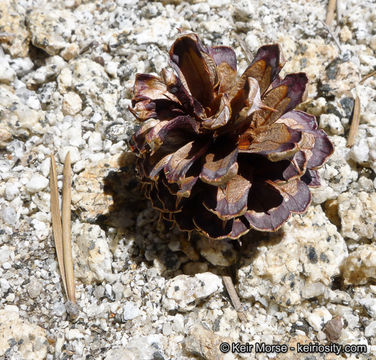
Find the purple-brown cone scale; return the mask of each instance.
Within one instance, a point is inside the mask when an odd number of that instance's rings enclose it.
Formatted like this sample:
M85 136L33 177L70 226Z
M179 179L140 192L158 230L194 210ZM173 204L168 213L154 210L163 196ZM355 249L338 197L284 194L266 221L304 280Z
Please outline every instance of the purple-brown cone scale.
M178 37L170 49L170 67L163 70L160 77L146 74L137 74L134 89L131 111L143 125L132 138L131 145L132 151L138 156L137 171L144 186L146 196L152 201L153 207L160 211L162 220L171 225L175 224L183 231L197 231L209 238L216 239L228 238L237 239L252 228L263 231L275 231L294 213L304 213L311 201L310 187L321 186L317 170L333 152L333 146L324 131L317 128L317 123L314 116L294 109L301 102L308 80L304 73L289 74L283 80L278 75L283 65L278 44L260 47L253 61L241 76L237 75L236 57L233 49L223 46L205 47L195 33Z

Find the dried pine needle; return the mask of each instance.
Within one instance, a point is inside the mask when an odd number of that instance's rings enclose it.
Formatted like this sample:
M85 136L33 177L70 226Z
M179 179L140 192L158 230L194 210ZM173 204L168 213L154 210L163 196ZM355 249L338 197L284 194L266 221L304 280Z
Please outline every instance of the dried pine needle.
M336 0L329 0L327 10L326 19L325 23L329 26L330 26L334 18L334 14L336 7Z
M55 160L53 155L51 155L50 180L50 204L52 224L53 233L55 245L58 261L60 271L63 282L65 293L68 294L67 289L65 276L64 261L62 233L62 226L59 206L59 202L57 182L57 178L56 165Z
M355 137L357 133L360 119L360 100L358 96L356 96L355 100L353 113L351 125L350 129L347 143L347 147L351 147L354 145Z
M227 291L235 310L236 310L238 314L239 320L244 321L246 320L245 314L244 314L240 300L238 296L232 280L231 277L227 275L222 275L222 279Z
M369 73L363 77L362 78L359 83L360 84L364 83L365 81L371 77L376 75L376 70L374 71L373 71Z
M62 219L63 241L64 260L64 264L66 279L68 299L74 303L76 302L75 293L75 284L73 268L72 250L71 241L71 164L70 155L68 151L65 159L63 177L63 190L62 213Z

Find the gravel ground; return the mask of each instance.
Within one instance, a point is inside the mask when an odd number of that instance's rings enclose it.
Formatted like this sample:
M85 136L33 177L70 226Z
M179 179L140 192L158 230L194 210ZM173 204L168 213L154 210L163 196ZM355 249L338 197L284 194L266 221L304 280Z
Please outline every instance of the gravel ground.
M347 359L376 359L376 79L372 77L360 83L363 76L376 69L376 4L374 0L342 0L339 4L339 19L335 19L332 26L338 46L324 26L327 2L298 0L281 2L274 0L143 1L129 0L106 1L62 0L54 2L33 0L1 0L0 6L0 359L155 359ZM306 214L293 216L277 234L251 233L244 237L241 245L225 241L212 242L197 238L188 243L180 233L164 231L156 225L157 214L138 192L127 142L138 125L128 111L136 72L159 73L167 64L167 51L178 34L179 28L196 32L207 45L230 45L236 49L240 70L247 66L247 58L239 44L244 43L252 55L263 44L279 42L287 61L284 72L306 71L310 80L308 98L301 108L317 116L320 126L326 130L335 146L335 152L320 172L323 187L314 191L312 204ZM73 170L72 233L78 310L65 301L52 238L48 183L51 154L55 154L61 187L63 159L69 150ZM245 320L240 323L223 286L221 275L232 272L245 312ZM354 147L347 149L346 144L355 95L361 102L360 126ZM298 346L305 344L328 345L332 340L346 351L337 356L333 347L326 354L313 347L310 354L297 352ZM221 342L254 345L247 353L220 353ZM280 348L262 347L262 343L296 347L285 355ZM75 320L69 320L76 310L79 314ZM345 348L349 344L366 346L361 347Z

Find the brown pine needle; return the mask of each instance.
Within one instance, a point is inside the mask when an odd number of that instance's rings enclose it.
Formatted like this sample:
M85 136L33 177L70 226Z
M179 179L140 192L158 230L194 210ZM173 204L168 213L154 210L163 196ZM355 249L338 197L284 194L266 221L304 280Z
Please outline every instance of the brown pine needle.
M240 321L244 322L246 319L240 300L238 296L232 280L230 276L226 275L222 275L222 279L227 291L235 310L237 311L238 315Z
M369 73L363 77L362 78L359 83L360 84L364 83L367 79L371 77L376 75L376 70L374 71L373 71Z
M358 96L356 96L354 104L354 108L353 113L351 125L350 129L347 143L347 147L351 147L354 145L355 139L358 129L360 118L360 100Z
M62 221L63 239L64 261L64 265L66 278L68 299L74 303L76 302L75 293L75 282L73 268L72 250L71 241L71 164L70 155L68 151L65 159L63 175L63 190L62 213Z
M62 230L62 226L59 206L59 202L57 182L57 178L56 165L55 160L53 155L51 155L50 180L50 202L52 225L53 233L55 245L58 261L60 271L63 282L65 293L68 294L67 289L65 275L64 262L63 249Z
M336 0L329 0L327 10L326 20L325 23L329 26L330 26L334 18L334 14L336 7Z

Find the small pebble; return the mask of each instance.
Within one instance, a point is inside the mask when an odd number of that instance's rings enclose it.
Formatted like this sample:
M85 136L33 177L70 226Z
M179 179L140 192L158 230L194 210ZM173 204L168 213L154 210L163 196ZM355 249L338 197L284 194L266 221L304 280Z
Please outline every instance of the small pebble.
M325 324L324 330L329 340L333 342L337 341L340 337L343 326L342 320L341 316L337 316L332 319Z
M41 279L37 279L33 278L28 285L27 288L28 293L31 298L35 298L39 296L43 288L42 282Z
M82 101L79 95L73 92L69 92L64 95L62 109L64 115L72 115L72 116L76 114L81 111L82 105Z
M13 226L17 223L18 219L17 214L14 208L9 206L8 207L4 207L1 209L0 210L0 217L4 222L6 224Z
M88 140L88 144L92 152L93 151L101 151L103 147L102 139L101 134L97 132L93 132L90 136Z
M32 176L32 177L26 185L26 190L30 193L35 193L40 191L44 189L48 186L49 182L49 180L45 177L41 175L37 174L36 174Z
M308 323L312 326L314 330L319 331L323 328L324 324L331 320L332 316L329 311L325 308L324 307L320 307L315 309L307 315L307 319Z
M373 321L369 323L370 324L366 326L365 331L364 333L366 337L370 337L374 338L376 335L376 321Z
M139 309L134 303L130 302L126 302L124 306L123 307L123 320L128 321L126 320L131 320L137 317L140 313Z
M71 163L74 164L78 161L79 161L81 157L80 154L79 150L75 147L71 146L67 146L58 151L59 158L61 163L64 163L67 152L69 151L70 155Z

